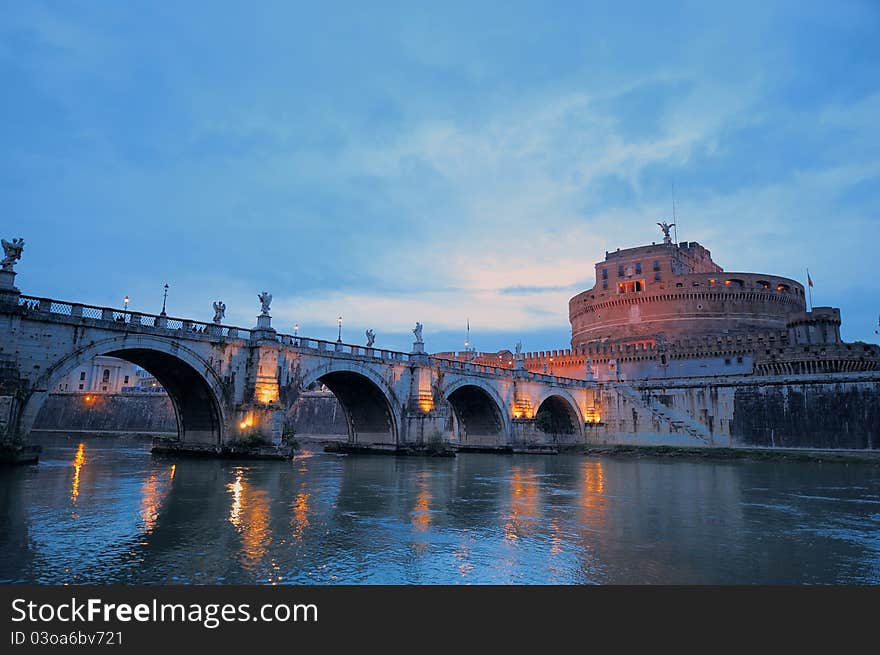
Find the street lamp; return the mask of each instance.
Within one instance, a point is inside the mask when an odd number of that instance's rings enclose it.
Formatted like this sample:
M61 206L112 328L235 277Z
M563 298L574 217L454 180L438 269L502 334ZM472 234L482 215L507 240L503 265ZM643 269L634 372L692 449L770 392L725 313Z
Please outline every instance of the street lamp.
M129 298L126 294L123 300L124 306L124 310L127 311L129 302Z
M162 316L166 316L166 303L169 286L167 282L164 286L163 304L161 313L159 314Z
M294 331L294 336L298 336L298 334L299 326L297 322L293 327Z
M341 344L341 332L343 317L340 315L337 320L338 320L338 337L337 341Z

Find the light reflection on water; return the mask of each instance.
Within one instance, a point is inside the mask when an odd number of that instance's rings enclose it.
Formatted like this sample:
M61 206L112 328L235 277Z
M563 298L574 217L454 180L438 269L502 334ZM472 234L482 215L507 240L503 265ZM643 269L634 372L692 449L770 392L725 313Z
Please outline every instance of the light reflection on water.
M344 457L307 451L291 462L232 462L151 457L146 442L126 438L73 440L59 437L43 440L44 452L39 466L0 469L0 581L55 583L457 583L880 583L880 469L865 465L730 462L468 454L453 458Z

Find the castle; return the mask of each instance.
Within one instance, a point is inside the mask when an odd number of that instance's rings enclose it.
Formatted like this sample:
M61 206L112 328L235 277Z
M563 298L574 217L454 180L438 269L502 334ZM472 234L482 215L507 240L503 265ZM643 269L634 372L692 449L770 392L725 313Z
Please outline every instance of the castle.
M595 286L570 298L571 349L522 353L526 369L565 377L603 381L644 381L695 377L797 375L880 371L880 347L871 344L842 342L840 335L840 309L831 307L807 307L805 289L798 281L776 275L726 271L712 260L710 251L697 242L673 242L664 223L665 239L660 243L606 252L604 260L595 264ZM498 366L513 366L516 356L508 350L492 353L442 353L446 356Z

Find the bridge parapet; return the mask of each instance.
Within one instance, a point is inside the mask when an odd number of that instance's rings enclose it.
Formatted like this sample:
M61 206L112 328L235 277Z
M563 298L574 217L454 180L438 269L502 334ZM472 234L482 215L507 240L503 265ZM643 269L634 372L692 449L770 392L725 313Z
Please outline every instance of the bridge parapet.
M56 316L113 323L115 327L131 328L141 332L159 333L163 335L174 334L196 339L203 337L210 339L223 338L249 340L252 330L233 326L227 326L187 319L145 313L128 310L74 303L46 298L21 295L18 300L18 307L28 314L35 313L51 314Z

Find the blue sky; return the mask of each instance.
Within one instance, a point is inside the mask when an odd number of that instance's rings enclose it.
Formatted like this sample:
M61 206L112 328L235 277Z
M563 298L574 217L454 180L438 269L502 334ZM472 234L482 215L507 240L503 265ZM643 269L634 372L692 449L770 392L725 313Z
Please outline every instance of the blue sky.
M0 67L4 90L0 111L2 235L28 241L16 283L26 293L118 307L127 293L134 309L156 313L167 280L170 314L210 320L212 300L224 299L230 323L251 327L259 310L258 291L271 291L275 327L335 339L337 315L344 315L345 340L359 342L367 326L377 331L377 346L409 349L412 323L420 319L429 350L460 349L468 317L474 345L483 350L510 348L520 337L529 351L568 345L567 300L593 283L593 265L608 250L660 240L655 222L671 214L671 186L675 184L680 238L702 242L725 269L782 274L803 281L810 267L816 304L842 307L845 338L875 341L880 302L876 241L880 218L880 6L877 2L599 3L382 3L68 2L5 2L0 10Z

